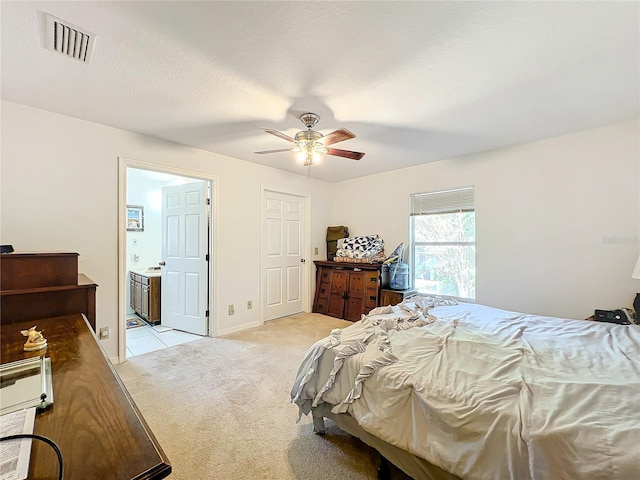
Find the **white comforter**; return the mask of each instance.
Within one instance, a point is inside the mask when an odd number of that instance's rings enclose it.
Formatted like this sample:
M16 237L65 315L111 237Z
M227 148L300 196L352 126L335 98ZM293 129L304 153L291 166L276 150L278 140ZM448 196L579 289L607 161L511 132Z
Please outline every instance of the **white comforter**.
M302 415L309 413L313 404L329 403L335 413L349 412L366 431L465 479L640 479L640 327L527 315L474 304L439 306L426 311L427 302L394 307L390 313L371 315L342 330L337 330L311 347L302 363L291 394Z

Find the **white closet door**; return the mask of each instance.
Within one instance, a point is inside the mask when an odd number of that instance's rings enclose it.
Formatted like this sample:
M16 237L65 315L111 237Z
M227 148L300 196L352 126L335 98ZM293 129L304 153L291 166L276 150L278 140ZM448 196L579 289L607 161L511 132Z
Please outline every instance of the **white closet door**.
M305 198L276 192L266 191L264 196L263 213L264 224L263 229L264 234L263 243L263 282L264 290L263 315L264 321L297 313L303 311L303 294L304 276L307 268L303 250L305 243Z

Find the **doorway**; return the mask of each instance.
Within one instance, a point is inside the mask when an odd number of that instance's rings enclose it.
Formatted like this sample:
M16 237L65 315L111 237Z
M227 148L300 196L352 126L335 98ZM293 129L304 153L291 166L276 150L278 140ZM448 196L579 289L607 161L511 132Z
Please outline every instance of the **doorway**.
M119 215L119 360L123 361L128 357L175 345L206 336L213 336L214 330L213 307L213 256L214 204L213 199L215 179L204 174L120 158ZM175 313L177 308L171 308L172 322L163 323L164 310L173 301L186 299L177 295L168 295L174 285L192 285L194 276L187 272L187 280L175 282L175 269L171 269L171 278L167 280L164 263L167 258L167 242L166 223L180 223L181 218L166 214L167 198L163 191L185 190L186 185L195 186L206 202L203 210L200 228L203 232L198 241L202 249L200 273L201 285L197 305L184 312L186 321L193 311L202 310L200 314L202 323L195 333L187 323L181 324ZM190 210L187 214L187 226L193 217ZM193 198L191 190L186 189L188 198ZM191 298L189 289L186 300ZM192 241L187 248L194 246ZM176 244L170 244L170 250Z

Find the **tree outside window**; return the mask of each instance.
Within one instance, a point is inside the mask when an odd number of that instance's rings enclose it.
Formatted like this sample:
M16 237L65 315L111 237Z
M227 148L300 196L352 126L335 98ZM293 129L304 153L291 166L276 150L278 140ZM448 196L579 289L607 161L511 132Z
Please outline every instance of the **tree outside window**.
M412 239L411 244L414 286L420 293L453 296L466 299L475 299L475 211L473 207L473 190L464 189L461 194L459 190L415 195L411 197L412 213L411 217ZM460 195L464 197L460 202Z

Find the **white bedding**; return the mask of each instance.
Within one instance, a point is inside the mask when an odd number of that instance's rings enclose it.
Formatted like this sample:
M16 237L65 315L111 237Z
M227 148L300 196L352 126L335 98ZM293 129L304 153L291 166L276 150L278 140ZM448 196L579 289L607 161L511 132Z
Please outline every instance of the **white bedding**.
M377 314L378 308L362 320L312 345L301 365L291 393L302 414L309 413L314 402L332 404L334 413L349 412L364 430L464 479L640 479L640 327L528 315L467 303L432 308L427 312L425 306L438 302L432 298L391 308L389 313Z

